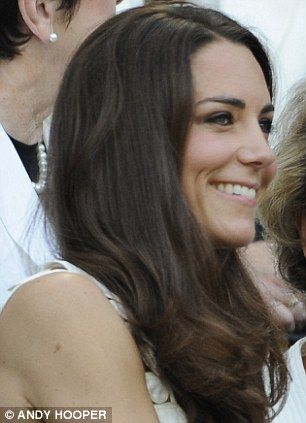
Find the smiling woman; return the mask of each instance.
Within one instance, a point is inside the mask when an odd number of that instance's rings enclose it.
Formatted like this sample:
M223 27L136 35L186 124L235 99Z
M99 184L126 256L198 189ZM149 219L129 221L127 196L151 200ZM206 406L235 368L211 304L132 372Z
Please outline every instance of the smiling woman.
M191 59L195 106L194 119L186 139L186 149L183 163L182 182L185 193L197 218L219 246L239 247L250 243L254 238L254 221L258 198L273 178L276 168L274 154L267 143L273 116L273 109L270 96L261 67L249 49L244 46L223 40L212 43L209 47L204 47L195 53ZM236 66L238 60L240 67Z
M247 30L218 12L184 5L149 5L116 16L96 30L84 43L73 59L64 78L55 109L51 135L51 161L44 200L64 261L48 266L46 272L24 281L5 308L0 318L0 363L4 363L0 387L11 385L9 393L3 392L1 405L20 404L35 407L41 405L112 406L115 422L148 422L178 423L195 422L257 423L271 420L273 406L282 398L286 388L287 373L283 355L283 340L260 296L238 258L236 248L251 241L254 231L254 216L257 200L274 175L274 156L266 142L272 119L272 77L268 59L258 40ZM1 342L9 331L15 332L9 343Z

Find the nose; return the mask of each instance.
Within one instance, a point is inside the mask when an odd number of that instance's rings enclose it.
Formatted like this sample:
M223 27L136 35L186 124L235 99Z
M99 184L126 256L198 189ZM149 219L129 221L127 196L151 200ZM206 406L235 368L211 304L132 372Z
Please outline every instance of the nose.
M238 149L237 156L238 160L245 165L247 165L257 169L265 168L276 162L276 156L274 152L268 144L266 134L263 133L257 122L256 127L253 127L252 131L247 131L249 132L242 135L242 140L240 148Z

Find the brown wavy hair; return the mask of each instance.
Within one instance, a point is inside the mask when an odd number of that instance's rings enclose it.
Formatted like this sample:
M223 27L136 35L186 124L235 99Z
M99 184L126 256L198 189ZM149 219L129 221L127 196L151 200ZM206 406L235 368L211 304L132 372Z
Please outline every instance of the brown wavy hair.
M127 311L137 345L143 350L149 344L155 352L158 373L172 388L177 400L186 413L190 422L262 422L270 419L270 408L284 395L287 379L281 336L252 281L239 261L236 251L216 250L194 218L182 193L180 178L184 145L193 114L193 93L190 58L200 47L225 39L243 45L250 49L260 64L271 93L272 89L272 73L266 54L255 36L234 21L213 10L181 5L149 5L142 8L132 9L113 18L97 29L84 43L72 61L65 75L55 109L51 135L50 166L45 200L47 213L57 235L62 257L88 272L119 296ZM267 391L263 375L265 365L267 370Z
M283 277L300 289L306 289L306 263L297 226L298 215L306 211L306 81L305 81L295 88L291 99L279 119L276 135L278 143L276 148L279 166L277 176L266 193L262 201L261 208L262 221L266 227L268 239L272 240L278 259L279 269Z
M20 23L21 21L21 16L18 3L18 0L0 0L0 59L12 59L21 53L21 48L32 36L24 33L23 34ZM64 10L68 24L80 0L61 0L59 7L59 10Z

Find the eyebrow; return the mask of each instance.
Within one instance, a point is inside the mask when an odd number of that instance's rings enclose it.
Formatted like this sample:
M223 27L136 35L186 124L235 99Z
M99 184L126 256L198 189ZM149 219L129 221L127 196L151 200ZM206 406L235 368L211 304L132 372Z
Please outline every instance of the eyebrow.
M263 113L274 112L274 108L273 104L269 103L266 105L265 105L261 111L261 113Z
M229 97L225 97L221 96L219 97L212 97L203 99L197 102L196 105L203 104L209 102L214 102L218 103L227 104L235 107L241 109L245 109L246 105L245 101L244 101L240 99ZM262 108L262 109L260 113L262 114L264 113L273 112L274 108L273 104L269 103Z

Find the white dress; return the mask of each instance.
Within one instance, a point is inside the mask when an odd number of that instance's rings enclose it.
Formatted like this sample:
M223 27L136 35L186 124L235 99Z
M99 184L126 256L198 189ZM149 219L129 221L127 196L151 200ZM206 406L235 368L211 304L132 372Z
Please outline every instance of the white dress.
M288 366L292 379L289 385L288 396L284 407L280 413L273 421L273 423L306 423L306 376L301 356L306 355L306 337L293 345L288 352L287 356ZM170 388L165 385L161 380L158 375L154 364L155 360L152 352L144 356L142 353L142 358L146 368L151 369L145 372L145 376L147 387L150 397L155 409L160 423L187 423L186 415L177 403ZM124 321L127 322L126 314L124 309L118 298L113 294L104 286L95 279L82 270L67 262L60 261L48 264L45 270L28 278L13 286L8 290L9 294L6 296L8 300L18 288L24 284L44 275L52 273L67 271L72 273L81 274L86 277L97 286L98 286ZM0 314L4 305L0 303Z
M149 370L145 372L146 385L160 423L187 423L186 415L177 403L170 388L163 383L156 372L154 363L155 361L153 354L149 350L147 355L142 354L142 358L145 365ZM48 263L45 270L25 279L19 283L12 286L8 291L10 295L7 295L7 300L12 296L17 289L26 283L32 281L37 278L48 274L66 271L73 273L81 274L85 276L97 286L98 286L124 321L127 322L126 314L118 298L113 294L104 286L95 279L80 269L67 262L61 262ZM0 304L0 314L4 306L4 304Z
M306 355L306 338L303 338L295 343L290 349L287 356L289 372L291 376L291 380L289 383L289 389L287 398L284 407L280 413L273 421L273 423L306 423L306 373L303 364L302 357Z

